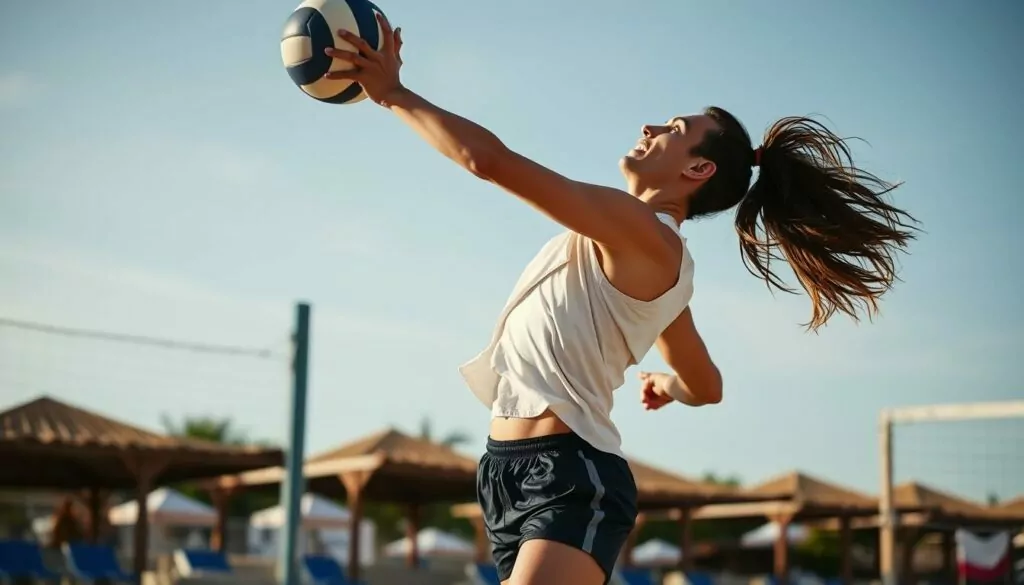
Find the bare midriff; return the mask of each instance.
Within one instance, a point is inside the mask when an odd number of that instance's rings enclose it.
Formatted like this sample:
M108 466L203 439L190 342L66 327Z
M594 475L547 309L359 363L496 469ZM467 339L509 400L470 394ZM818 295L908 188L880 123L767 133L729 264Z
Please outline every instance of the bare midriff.
M550 410L546 410L536 418L509 418L497 417L492 419L490 427L490 438L500 441L514 440L534 438L552 435L565 434L572 432L568 426Z

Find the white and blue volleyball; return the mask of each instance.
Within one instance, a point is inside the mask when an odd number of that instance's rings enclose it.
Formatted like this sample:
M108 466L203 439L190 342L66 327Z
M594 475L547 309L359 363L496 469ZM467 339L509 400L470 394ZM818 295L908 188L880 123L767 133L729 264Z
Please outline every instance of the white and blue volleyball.
M332 58L325 54L326 48L337 48L352 51L356 50L352 45L337 36L337 30L343 29L359 36L378 51L382 46L383 37L376 16L381 10L369 0L305 0L291 14L285 24L281 42L281 51L283 63L291 79L305 94L323 102L335 104L350 104L364 100L366 96L360 84L347 80L324 79L324 75L330 71L348 70L353 67L350 63Z

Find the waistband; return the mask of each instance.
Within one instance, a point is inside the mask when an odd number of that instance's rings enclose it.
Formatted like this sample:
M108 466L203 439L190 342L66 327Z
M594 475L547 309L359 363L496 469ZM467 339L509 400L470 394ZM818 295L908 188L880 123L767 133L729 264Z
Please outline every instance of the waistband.
M593 449L585 440L575 433L570 432L539 437L522 439L499 441L488 437L486 450L488 454L498 457L511 457L537 455L544 452L577 450L582 448Z

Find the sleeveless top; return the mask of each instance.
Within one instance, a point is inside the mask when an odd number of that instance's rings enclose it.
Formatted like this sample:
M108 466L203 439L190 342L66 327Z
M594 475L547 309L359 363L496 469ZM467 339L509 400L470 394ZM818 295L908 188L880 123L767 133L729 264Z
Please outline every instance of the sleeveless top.
M459 368L470 390L492 411L492 417L533 418L549 409L577 434L598 450L622 456L620 434L610 418L613 403L612 392L624 383L625 369L640 362L667 326L686 308L693 294L693 261L682 236L683 251L677 284L653 301L641 301L623 294L609 282L598 261L596 245L590 238L568 231L551 239L526 267L509 298L493 332L490 344L476 357ZM671 216L658 213L658 219L678 232L679 227Z

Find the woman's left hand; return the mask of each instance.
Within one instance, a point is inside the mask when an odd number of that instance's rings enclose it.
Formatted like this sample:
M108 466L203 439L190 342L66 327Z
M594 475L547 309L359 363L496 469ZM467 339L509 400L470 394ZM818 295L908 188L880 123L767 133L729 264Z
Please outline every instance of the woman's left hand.
M358 52L354 52L330 47L324 51L332 58L346 61L355 67L349 70L328 72L325 77L331 79L348 79L359 83L369 98L377 104L386 105L389 97L403 89L400 79L402 60L400 52L402 46L401 29L393 30L385 17L378 13L377 17L383 38L383 42L380 51L376 50L360 37L344 30L338 30L338 36L355 47Z
M678 384L677 379L672 375L661 373L640 372L639 376L641 381L641 400L642 404L646 410L657 410L674 401L669 392L669 387L673 384Z

